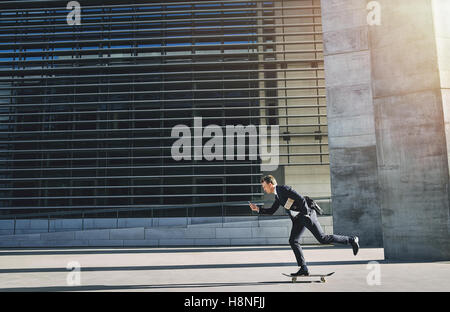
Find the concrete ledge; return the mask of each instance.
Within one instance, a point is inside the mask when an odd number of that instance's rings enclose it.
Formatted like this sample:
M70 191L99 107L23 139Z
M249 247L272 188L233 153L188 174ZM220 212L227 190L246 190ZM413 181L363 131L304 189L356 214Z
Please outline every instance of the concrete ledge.
M155 219L151 218L122 218L118 220L118 224L119 228L136 228L141 227L146 228L155 226L153 224Z
M253 217L226 218L231 223L215 223L218 218L199 219L195 220L183 218L177 218L171 221L167 220L156 222L152 219L138 220L131 219L120 222L122 226L142 224L153 225L149 228L142 227L128 228L94 229L59 232L49 232L30 234L1 235L0 247L8 248L17 247L95 247L150 246L154 247L161 246L222 246L245 245L287 245L292 224L289 218L285 217L278 218L274 217L263 218ZM318 217L326 234L332 234L333 229L331 216ZM317 240L306 230L302 237L301 243L318 244ZM102 227L112 223L111 219L94 222L88 221L88 226ZM71 227L80 223L69 221L58 220L54 224L54 229L64 224ZM22 226L33 226L29 223L23 223ZM159 226L171 224L174 226ZM206 223L210 220L214 223ZM184 222L185 226L181 226Z
M223 227L225 228L240 227L257 227L259 226L259 222L258 220L254 220L252 221L242 221L226 223L223 223Z
M167 229L152 228L150 229L145 229L144 234L145 239L155 239L157 240L166 238L170 235L171 238L184 238L185 233L185 229L181 228L174 228L169 230Z
M102 230L94 230L80 231L76 231L75 234L75 239L82 240L106 240L110 238L110 230L106 229Z
M258 221L259 216L240 216L242 217L237 216L235 217L224 217L223 220L224 223L240 222L247 221Z
M259 227L263 227L268 226L268 227L281 226L291 226L292 223L289 217L285 217L281 219L265 219L263 216L262 218L258 220L259 226Z
M95 247L93 246L106 247L120 247L124 246L123 240L114 240L111 239L107 240L89 240L88 242L89 246Z
M185 232L185 238L209 239L216 238L216 230L213 228L187 228Z
M216 238L236 238L251 237L252 233L250 228L216 228Z
M194 239L180 238L178 239L160 239L159 242L159 246L193 246L194 244Z
M55 232L53 233L41 233L40 235L40 239L43 240L59 240L57 241L64 240L68 241L76 239L75 238L75 232Z
M155 218L154 221L154 225L152 226L175 226L186 227L188 224L188 218L182 217L184 218Z
M235 239L231 239L231 245L267 245L268 243L266 238L233 238Z
M49 224L48 220L34 219L30 220L16 220L16 234L18 230L37 230L48 231Z
M0 240L0 248L11 248L20 247L18 241L12 240Z
M1 237L1 239L2 241L7 240L40 240L40 234L18 234L14 235L6 235Z
M288 245L288 237L284 237L286 238L266 238L266 241L267 245Z
M69 231L73 231L82 230L83 224L82 219L58 219L54 220L50 220L50 232Z
M16 234L37 234L45 232L48 232L48 228L44 228L46 229L16 229Z
M3 230L13 230L14 228L14 220L0 220L0 229Z
M90 246L87 240L69 240L65 241L61 240L54 240L50 241L47 241L48 245L48 247L88 247Z
M84 219L84 229L107 229L116 228L117 226L117 219L111 218L93 218L89 219Z
M271 238L278 237L288 237L288 232L287 227L261 227L257 228L252 228L251 230L252 236L250 237L254 238L265 237Z
M223 227L226 225L223 223L199 223L195 224L188 224L187 227L190 228L212 228Z
M224 239L195 239L194 241L194 245L197 246L229 246L231 245L231 241L232 240L223 238Z
M124 240L123 242L123 246L127 246L130 247L134 246L138 247L142 247L146 246L151 247L155 247L159 246L159 240L157 239L143 239L141 240Z
M50 247L54 245L55 243L55 241L36 240L22 240L18 241L14 241L16 242L16 246L14 247Z
M223 218L221 217L191 217L190 220L189 226L203 225L212 224L210 223L218 224L223 223Z
M184 228L162 229L158 228L152 229L145 229L145 239L154 239L177 238L200 238L198 239L206 238L216 238L216 229L211 227L200 227L196 228Z
M123 240L133 240L144 239L145 235L144 230L144 228L127 228L125 229L111 229L110 232L110 239L113 240L118 240L116 239Z

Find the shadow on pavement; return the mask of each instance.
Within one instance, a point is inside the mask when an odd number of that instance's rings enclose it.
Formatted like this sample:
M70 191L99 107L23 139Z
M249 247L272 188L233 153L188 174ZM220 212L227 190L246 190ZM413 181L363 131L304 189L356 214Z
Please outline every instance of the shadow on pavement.
M132 247L121 247L75 248L73 250L61 248L57 248L49 250L45 248L41 249L36 248L22 249L0 249L0 256L42 255L50 255L81 254L85 255L94 254L135 254L168 253L185 253L208 252L212 253L217 252L266 251L291 250L290 246L280 246L260 247L256 246L248 247L221 247L214 246L210 247L200 247L184 248L177 247L169 248L164 248L156 247L152 248ZM315 245L313 246L302 246L302 249L306 250L313 249L330 249L341 248L340 246L324 245Z
M71 292L76 291L124 291L128 290L132 291L141 290L177 289L194 288L224 287L249 286L257 286L287 284L292 284L292 281L269 281L265 282L223 282L201 283L192 283L170 284L140 285L97 285L75 286L58 286L34 287L1 288L0 292L46 292L69 291ZM297 281L298 284L304 284L321 283L320 281L310 280L306 280L304 281Z
M169 265L147 266L129 266L107 267L81 267L81 271L84 272L133 271L171 270L203 269L214 269L237 268L252 268L275 267L284 267L288 266L295 267L298 265L294 262L278 262L274 263L251 263L233 264L229 263L221 264L206 264L184 265ZM0 269L0 274L23 273L36 273L65 272L70 272L64 267L54 267L52 268L18 268ZM308 266L344 265L367 264L370 260L354 260L352 261L332 261L308 262Z

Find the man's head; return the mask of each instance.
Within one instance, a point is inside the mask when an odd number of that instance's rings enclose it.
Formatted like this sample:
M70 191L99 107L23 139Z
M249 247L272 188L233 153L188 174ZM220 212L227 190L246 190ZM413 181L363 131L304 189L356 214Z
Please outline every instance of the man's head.
M271 194L275 192L275 187L277 184L276 180L272 175L268 175L261 178L261 184L263 188L266 193Z

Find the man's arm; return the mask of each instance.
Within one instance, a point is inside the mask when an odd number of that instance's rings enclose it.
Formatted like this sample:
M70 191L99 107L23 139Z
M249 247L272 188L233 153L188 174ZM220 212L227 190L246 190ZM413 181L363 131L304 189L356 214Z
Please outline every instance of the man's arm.
M305 198L299 194L292 188L287 186L283 186L284 188L288 193L288 197L294 199L294 201L298 202L301 206L300 208L302 208L306 209L307 205L308 206Z
M270 208L264 209L266 208L259 208L259 214L267 214L271 215L279 208L280 204L278 198L276 198L275 201Z

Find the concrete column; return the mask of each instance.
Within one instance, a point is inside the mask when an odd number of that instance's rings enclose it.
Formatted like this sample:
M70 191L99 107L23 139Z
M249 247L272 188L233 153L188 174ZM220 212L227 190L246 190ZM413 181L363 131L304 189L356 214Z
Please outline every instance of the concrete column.
M444 20L450 13L448 1L418 0L413 1L401 0L379 0L382 15L381 25L368 28L372 58L372 84L377 145L378 169L380 192L384 248L386 259L449 260L450 254L448 229L449 225L449 159L447 142L449 134L444 112L448 103L444 99L446 92L441 80L441 71L450 57L449 49L437 49L437 35L442 35L442 42L448 42L449 28L435 29L435 17L439 14Z
M329 135L330 170L334 232L338 234L358 235L362 246L382 247L381 215L380 210L377 164L376 141L371 83L371 55L369 47L366 0L321 0L322 14L325 67L325 80L327 92L327 111Z
M334 232L356 232L360 234L362 245L383 243L386 259L413 260L450 260L449 220L450 98L449 94L450 44L450 25L447 18L450 13L450 2L446 0L382 0L374 1L380 9L380 25L369 26L367 22L367 0L322 0L323 15L330 152Z

